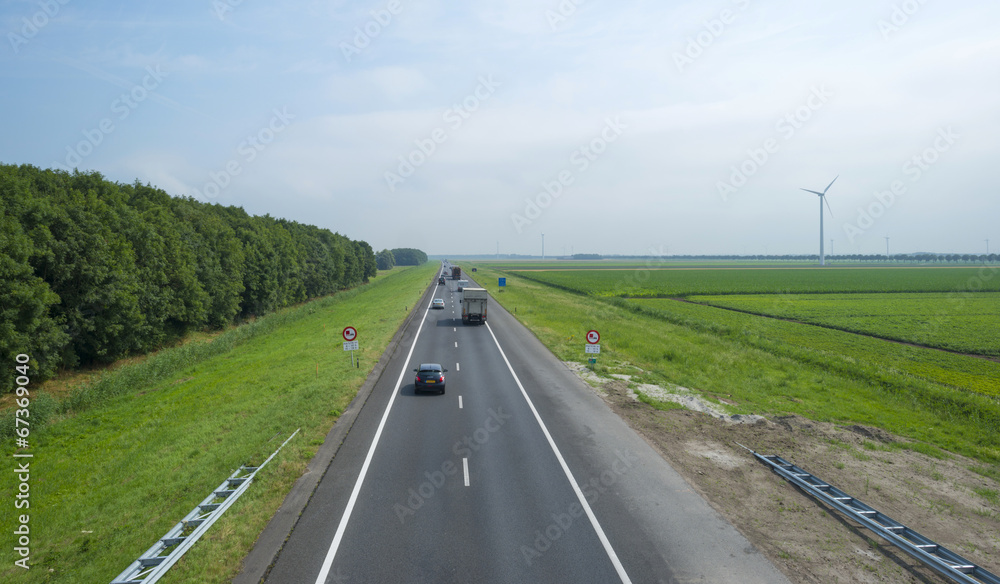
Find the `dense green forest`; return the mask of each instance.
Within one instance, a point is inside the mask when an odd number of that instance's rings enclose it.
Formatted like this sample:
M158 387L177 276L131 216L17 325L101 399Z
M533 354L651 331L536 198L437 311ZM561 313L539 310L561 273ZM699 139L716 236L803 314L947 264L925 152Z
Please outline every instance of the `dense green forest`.
M395 261L395 265L408 266L421 265L429 260L427 254L420 250L408 248L399 248L391 250L391 252Z
M243 209L175 197L148 185L112 183L97 173L66 172L0 163L0 391L10 391L14 378L15 355L29 354L35 383L52 376L57 370L109 363L123 357L148 352L178 339L194 329L218 329L299 302L360 284L376 275L376 255L369 244L317 227L271 217L248 215ZM398 250L405 260L413 250Z
M376 254L376 262L379 270L385 270L390 269L397 265L402 266L416 266L428 262L427 254L420 250L408 248L397 248L392 250L384 249Z

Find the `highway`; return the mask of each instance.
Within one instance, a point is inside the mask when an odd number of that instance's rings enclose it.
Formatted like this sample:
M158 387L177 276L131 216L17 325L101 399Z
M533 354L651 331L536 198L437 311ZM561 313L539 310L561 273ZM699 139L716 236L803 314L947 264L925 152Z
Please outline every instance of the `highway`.
M391 360L265 577L267 583L460 583L703 582L780 583L788 581L669 467L660 456L608 409L604 402L543 347L534 336L491 299L487 326L463 326L455 280L438 286L435 279ZM446 394L414 394L412 369L424 362L441 363L446 369ZM429 310L433 297L445 299L445 310Z

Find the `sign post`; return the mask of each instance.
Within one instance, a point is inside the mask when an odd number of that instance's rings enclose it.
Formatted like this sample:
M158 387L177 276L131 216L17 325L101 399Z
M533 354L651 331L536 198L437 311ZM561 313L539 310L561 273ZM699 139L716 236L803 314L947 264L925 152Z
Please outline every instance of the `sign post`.
M351 351L352 367L355 367L354 351L359 350L359 344L357 340L357 330L353 327L349 326L344 329L342 334L345 341L343 345L343 351Z
M587 343L585 346L585 354L600 354L600 347L599 343L600 339L600 333L596 330L589 330L586 336ZM596 364L596 358L594 357L588 358L589 364Z

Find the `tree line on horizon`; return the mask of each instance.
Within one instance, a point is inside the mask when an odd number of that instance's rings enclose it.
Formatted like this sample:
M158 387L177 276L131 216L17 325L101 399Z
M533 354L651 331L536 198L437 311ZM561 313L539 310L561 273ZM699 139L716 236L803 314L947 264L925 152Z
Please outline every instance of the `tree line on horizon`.
M985 254L949 254L927 253L904 253L887 256L883 254L826 254L825 259L829 261L876 262L894 261L931 263L936 262L994 263L1000 261L1000 257L997 253ZM819 261L819 254L795 255L689 255L667 256L663 259L728 260L779 261ZM603 256L608 259L616 256Z
M391 250L384 249L376 254L376 262L378 270L386 270L391 269L396 266L412 266L421 265L428 261L427 254L420 250L409 248L396 248Z
M267 216L252 216L239 207L205 203L190 198L174 197L147 184L120 184L105 180L101 174L40 169L32 165L0 165L0 391L12 390L17 354L30 355L33 383L49 378L58 370L107 364L124 357L141 354L166 346L194 330L220 329L290 305L362 284L377 274L376 255L369 244L322 228Z
M763 254L751 255L728 254L718 255L672 255L656 256L650 255L574 254L570 256L559 255L547 256L548 260L635 260L680 261L696 260L707 261L723 260L744 261L819 261L819 254L789 255L767 255ZM903 253L889 256L882 254L826 254L825 259L830 261L881 262L892 261L896 262L953 263L1000 263L1000 254L994 253L985 254ZM537 259L541 256L518 254L500 254L500 259ZM492 259L494 255L484 254L480 256L452 256L469 259Z

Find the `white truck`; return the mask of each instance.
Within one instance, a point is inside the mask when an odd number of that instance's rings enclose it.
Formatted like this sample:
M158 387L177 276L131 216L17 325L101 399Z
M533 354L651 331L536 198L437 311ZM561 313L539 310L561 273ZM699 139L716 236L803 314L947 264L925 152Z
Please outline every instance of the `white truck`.
M486 290L482 288L465 288L463 292L462 303L462 324L485 323L487 319L487 304L488 294Z

